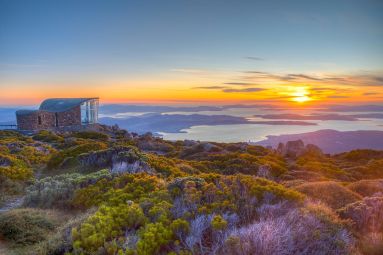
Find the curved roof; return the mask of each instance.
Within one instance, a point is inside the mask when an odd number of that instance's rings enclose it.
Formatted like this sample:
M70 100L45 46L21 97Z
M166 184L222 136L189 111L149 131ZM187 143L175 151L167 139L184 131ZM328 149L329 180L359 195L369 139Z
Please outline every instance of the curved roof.
M94 99L99 99L97 98L53 98L51 99L47 99L42 102L39 109L40 110L51 112L61 112L65 111L70 110L70 109L80 105L85 102Z

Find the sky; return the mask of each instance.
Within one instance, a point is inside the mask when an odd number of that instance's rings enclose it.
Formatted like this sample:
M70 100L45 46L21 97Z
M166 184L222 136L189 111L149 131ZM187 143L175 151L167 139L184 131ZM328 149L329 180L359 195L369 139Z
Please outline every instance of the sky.
M191 103L202 102L215 104L226 103L264 103L292 105L308 105L328 103L341 104L383 103L383 0L284 1L208 0L107 0L46 0L0 0L0 105L21 105L36 104L46 97L100 97L101 102L136 103Z

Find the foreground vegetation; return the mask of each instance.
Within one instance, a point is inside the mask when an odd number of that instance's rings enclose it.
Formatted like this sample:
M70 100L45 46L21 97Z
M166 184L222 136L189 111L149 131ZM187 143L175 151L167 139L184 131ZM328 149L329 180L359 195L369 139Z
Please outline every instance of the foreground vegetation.
M165 141L148 134L139 136L114 127L101 127L99 132L53 133L44 130L30 138L11 131L0 131L0 209L15 197L24 199L21 208L10 208L0 211L0 244L6 245L8 254L252 254L383 254L383 151L358 150L332 156L323 154L317 147L311 145L292 151L282 152L242 143L225 144L190 141Z

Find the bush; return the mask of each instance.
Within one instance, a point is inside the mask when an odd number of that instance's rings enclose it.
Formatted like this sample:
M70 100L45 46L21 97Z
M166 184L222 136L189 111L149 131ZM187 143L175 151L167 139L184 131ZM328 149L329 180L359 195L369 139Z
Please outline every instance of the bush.
M162 246L169 244L173 239L173 234L171 230L167 227L162 224L164 223L151 223L146 225L143 229L139 231L139 237L140 239L137 244L137 254L140 255L159 254Z
M37 134L33 136L33 139L39 141L50 143L60 143L64 141L64 138L50 131L46 130L42 130L37 133Z
M367 197L360 201L356 202L348 205L338 211L342 218L351 219L355 223L354 226L357 231L363 234L374 233L383 233L383 197Z
M383 195L383 179L380 179L376 180L362 180L349 184L347 187L351 190L365 197L368 196L372 196L376 194L380 194Z
M344 160L355 162L367 162L372 159L379 159L383 157L383 151L372 150L366 149L360 149L356 150L353 150L349 152L342 153L338 155L336 155L336 157Z
M276 255L285 254L353 254L354 250L354 241L350 233L344 227L342 222L329 210L317 205L310 205L302 210L297 208L285 208L280 204L270 207L266 210L267 214L261 215L259 220L248 225L232 230L229 234L222 251L233 255L238 254Z
M103 141L107 141L109 138L109 136L103 133L92 131L79 131L81 132L76 132L72 135L77 138L89 139Z
M25 205L33 207L49 208L53 207L68 208L76 190L87 186L95 183L99 180L105 178L111 178L111 173L107 170L102 170L97 172L85 175L77 173L69 174L58 175L53 177L47 177L37 181L32 185L27 188L26 196L24 201Z
M361 251L363 255L381 255L383 250L383 233L369 233L365 235L365 236L361 238L359 246Z
M0 233L6 240L10 241L15 244L21 246L33 244L43 240L54 230L58 223L58 216L53 212L49 211L45 211L34 209L14 209L16 210L9 211L0 215Z
M114 238L125 233L126 230L132 229L136 229L139 227L144 225L147 220L141 208L137 204L132 203L128 204L122 204L118 206L111 207L107 206L101 206L97 212L86 220L79 228L74 228L72 231L72 235L74 240L73 247L80 252L83 251L90 253L97 251L99 247L104 247L105 242L110 241Z
M302 155L298 157L296 161L296 165L302 170L306 171L310 171L323 174L324 176L329 177L337 177L345 175L346 172L336 165L333 159L323 154L319 154L311 151L307 151Z
M81 154L89 152L94 151L105 149L107 148L106 144L105 143L97 142L88 142L83 144L82 144L71 147L67 149L62 150L57 153L53 154L49 160L47 165L50 169L59 167L62 162L66 159L71 158L75 158Z
M6 154L0 153L0 161L2 162L0 165L0 176L3 176L8 178L12 180L25 180L30 179L33 175L32 169L30 168L26 162L22 160L11 154Z
M300 185L294 188L298 191L304 194L313 199L318 200L326 204L330 207L336 209L346 206L346 205L357 201L363 199L359 194L355 193L348 189L335 182L330 181L326 182L312 182Z
M102 179L96 182L96 183L80 189L75 192L75 196L73 202L74 206L81 208L88 208L94 206L98 206L102 204L113 205L118 205L129 200L136 202L140 202L140 200L150 195L153 196L157 194L162 194L161 191L165 189L165 185L163 181L157 177L142 173L140 174L124 174L110 180Z

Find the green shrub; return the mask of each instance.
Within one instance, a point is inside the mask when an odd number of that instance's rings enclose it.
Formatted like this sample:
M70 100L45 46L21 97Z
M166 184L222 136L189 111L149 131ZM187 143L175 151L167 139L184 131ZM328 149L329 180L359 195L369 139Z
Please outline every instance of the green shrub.
M73 198L74 193L77 189L86 187L86 186L97 182L98 180L106 178L111 178L111 173L107 170L102 170L97 172L85 175L77 173L69 174L58 175L53 177L48 177L41 179L37 181L32 185L27 188L27 190L24 203L28 206L34 207L49 208L53 207L68 208Z
M74 241L73 245L76 250L89 252L91 253L97 251L99 247L104 247L105 242L109 241L118 236L123 234L125 230L134 229L144 225L147 220L141 208L137 204L133 203L128 204L127 203L112 207L106 206L101 206L97 212L86 220L79 228L75 228L72 230L72 234Z
M311 182L297 186L295 189L302 193L307 195L307 196L320 201L326 204L330 207L334 209L338 209L343 207L349 204L357 201L363 199L360 195L350 190L336 182L328 181L322 182Z
M165 226L161 223L151 223L146 225L143 229L139 231L139 235L140 239L137 244L137 255L154 255L160 253L162 247L170 243L173 239L173 235L172 230Z
M64 138L50 131L46 130L42 130L37 133L37 134L33 136L33 139L39 141L50 143L60 143L64 141Z
M15 244L23 246L32 244L44 240L48 234L52 232L57 225L57 217L51 212L44 211L35 209L14 209L16 210L9 211L0 215L0 233L6 240L10 241Z
M89 139L103 141L107 141L109 138L109 136L103 133L92 131L82 131L78 132L75 132L73 135L73 136L78 138Z
M62 150L57 153L52 154L52 155L47 164L48 168L52 169L55 168L59 167L60 165L65 159L70 158L75 158L81 154L89 152L94 151L105 149L107 148L107 144L100 142L89 142L82 144L78 145Z
M26 162L11 154L6 154L0 153L0 160L5 163L2 165L4 166L0 166L0 176L3 176L13 180L25 180L30 179L33 175L32 169L30 168Z

